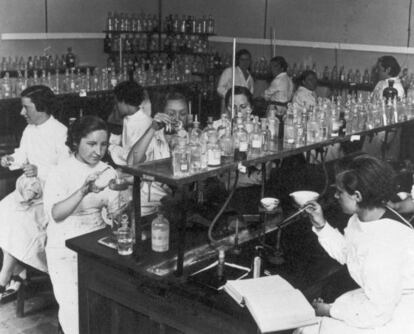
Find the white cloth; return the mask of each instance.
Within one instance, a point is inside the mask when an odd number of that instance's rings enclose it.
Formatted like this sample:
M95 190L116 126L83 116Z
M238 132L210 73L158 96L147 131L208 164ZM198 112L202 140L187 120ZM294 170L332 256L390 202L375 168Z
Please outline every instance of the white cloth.
M47 239L46 252L49 270L55 296L59 306L59 320L64 332L74 334L79 333L77 274L77 254L65 247L65 240L97 230L106 226L102 217L102 209L118 200L118 192L106 188L98 193L90 193L86 195L72 214L64 220L58 223L54 221L51 214L54 204L66 199L81 187L88 176L105 169L109 166L101 161L93 168L72 156L64 163L58 165L51 172L46 182L44 190L44 203L45 211L49 218L49 224L47 228ZM112 170L113 176L116 177L116 172Z
M337 298L331 306L331 318L326 317L320 318L320 325L306 327L297 333L345 334L368 333L382 334L403 333L414 333L414 318L412 314L414 307L414 231L402 223L387 218L368 222L361 222L355 214L350 219L343 235L328 224L320 231L314 230L318 237L319 241L326 251L341 264L346 264L351 275L361 288L348 292Z
M392 80L395 82L394 83L393 87L397 90L398 94L398 97L401 98L405 96L405 92L400 79L401 78L395 77L391 78L389 78L382 80L379 81L376 85L372 93L372 100L375 101L382 101L383 97L383 91L386 87L390 86L389 85L388 81Z
M285 103L290 101L292 97L294 85L291 79L286 72L282 72L277 75L272 81L269 87L265 90L263 95L265 100L269 100L274 102L278 102Z
M299 87L294 94L292 100L293 103L295 103L301 107L306 107L315 106L316 104L316 99L317 97L315 92L310 90L303 86L299 86Z
M42 271L47 272L46 258L44 248L46 240L46 234L45 230L48 220L44 213L42 201L39 199L32 205L22 210L21 197L16 190L0 201L0 247L20 261L28 264ZM38 177L42 183L48 174L51 168L59 162L68 158L69 154L69 149L65 146L67 130L65 126L51 116L47 121L39 125L29 124L24 130L19 147L13 155L15 161L13 165L21 168L23 164L28 162L38 167Z
M117 135L111 134L109 141L109 146L108 150L110 154L112 159L116 164L121 165L126 165L127 157L130 151L133 146L142 136L145 132L147 128L151 125L152 118L147 115L143 108L139 108L134 114L123 117L123 126L122 135Z
M171 193L171 189L165 184L158 182L145 182L145 178L141 184L141 215L144 216L149 215L156 212L158 207L160 206L160 200L166 195ZM170 151L168 143L165 138L164 129L156 131L154 136L151 141L146 151L146 161L150 161L162 159L170 157Z
M232 86L232 67L227 67L222 73L220 77L218 82L217 91L220 96L224 98L227 92ZM248 78L246 79L242 71L239 66L236 66L235 71L235 86L240 86L248 88L251 93L254 94L254 81L252 77L249 72Z

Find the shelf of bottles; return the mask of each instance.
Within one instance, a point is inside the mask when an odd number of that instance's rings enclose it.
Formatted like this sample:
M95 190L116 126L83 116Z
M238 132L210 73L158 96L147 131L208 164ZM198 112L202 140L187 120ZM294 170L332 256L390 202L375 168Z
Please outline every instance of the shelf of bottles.
M200 76L212 74L214 70L221 69L220 56L209 46L208 36L214 35L214 20L211 15L198 18L184 15L180 18L176 15L169 15L160 23L157 15L144 13L140 14L113 13L109 12L107 18L104 43L104 52L108 54L108 67L114 68L116 72L125 71L125 66L127 72L134 72L133 76L137 78L156 76L152 81L159 82L158 77L175 77L177 76L166 72L180 72L189 77L183 81L189 81L191 74Z
M175 134L177 143L172 153L172 168L174 177L184 177L206 171L213 167L217 167L239 161L252 160L257 161L268 156L281 152L281 146L284 150L295 149L325 142L332 143L333 139L363 133L368 130L373 130L414 119L414 101L410 99L403 99L398 102L395 98L373 103L363 100L362 95L358 97L348 95L345 99L338 97L331 100L319 98L315 107L311 108L302 108L295 104L289 104L283 120L283 137L279 132L280 119L275 108L271 105L266 118L260 118L252 115L249 109L238 113L232 123L225 113L215 122L211 117L205 130L201 130L197 121L192 122L191 117L192 128L187 132L179 125Z

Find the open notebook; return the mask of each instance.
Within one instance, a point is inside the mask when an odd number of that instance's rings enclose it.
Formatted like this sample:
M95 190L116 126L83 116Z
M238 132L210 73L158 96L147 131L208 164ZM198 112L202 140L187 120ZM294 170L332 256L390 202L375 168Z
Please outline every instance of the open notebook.
M262 333L295 328L313 324L317 322L315 311L300 291L296 289L288 282L278 275L273 276L267 276L254 279L250 279L231 281L227 281L224 290L237 302L242 306L246 305Z

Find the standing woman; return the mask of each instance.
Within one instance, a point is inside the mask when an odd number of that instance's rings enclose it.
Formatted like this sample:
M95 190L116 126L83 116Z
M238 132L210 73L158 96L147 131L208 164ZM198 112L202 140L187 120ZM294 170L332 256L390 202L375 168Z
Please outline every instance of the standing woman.
M405 94L401 81L398 76L400 72L401 68L397 60L392 56L383 56L378 59L375 68L375 70L379 80L377 83L371 96L371 100L378 103L383 100L383 92L386 87L388 87L390 81L394 82L393 87L398 91L398 99L404 98ZM385 159L398 160L399 158L400 149L401 129L396 129L389 132L387 136L385 136L385 131L380 132L373 137L366 137L362 149L364 152L376 157Z
M23 132L19 148L16 149L14 154L1 157L1 166L13 169L22 169L24 173L18 180L16 190L0 201L0 244L3 254L3 263L0 273L0 300L5 301L15 295L25 275L21 263L25 263L39 270L47 272L46 258L44 249L46 236L45 230L47 223L47 218L44 213L42 199L42 187L51 168L70 155L66 144L67 128L52 116L54 95L50 88L42 85L36 85L25 89L21 94L22 109L20 114L25 118L28 124ZM28 191L33 193L27 198ZM10 281L9 288L5 288Z
M317 316L321 317L318 325L301 328L296 333L347 334L369 334L414 333L414 318L412 314L414 307L414 230L398 213L386 206L395 189L392 169L383 162L373 157L366 155L355 158L347 168L336 176L336 190L335 197L346 214L352 215L344 231L344 235L330 225L325 219L320 204L310 201L307 211L313 224L313 230L324 249L341 264L346 264L351 276L360 287L345 293L329 304L320 299L314 301L313 305Z
M235 72L235 86L241 86L246 87L253 95L254 91L254 81L250 73L251 55L249 51L245 49L241 49L236 53L236 57L235 64L236 65ZM218 84L217 91L220 96L224 99L227 91L232 88L232 67L227 67L223 72L220 77Z
M287 74L288 65L284 57L278 56L272 58L270 62L271 71L274 78L271 83L269 87L265 90L263 96L267 102L269 101L279 106L286 107L288 102L292 99L293 89L293 82Z
M44 196L45 210L50 219L47 231L48 242L46 248L46 252L50 275L55 296L59 304L59 318L60 324L66 334L75 334L79 333L77 256L75 252L65 247L65 240L103 228L105 224L102 218L102 210L104 206L113 205L118 197L118 193L106 187L111 179L116 177L116 172L105 163L101 161L107 150L108 144L108 131L105 122L98 117L86 116L74 122L68 134L68 145L73 153L67 161L57 166L50 174L46 182Z

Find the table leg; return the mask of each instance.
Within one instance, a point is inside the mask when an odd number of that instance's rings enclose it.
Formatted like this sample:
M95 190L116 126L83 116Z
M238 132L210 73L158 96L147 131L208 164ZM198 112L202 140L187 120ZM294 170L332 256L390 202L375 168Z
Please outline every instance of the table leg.
M178 189L177 193L178 193L180 197L180 202L179 200L181 210L180 211L178 226L178 236L177 257L177 265L175 275L179 277L183 275L184 257L185 248L186 234L186 217L188 209L188 205L187 186L185 185Z
M136 260L139 260L139 257L142 252L142 242L141 237L142 233L141 210L141 193L140 188L141 180L139 176L134 176L133 190L132 195L132 205L133 203L132 218L133 227L135 230L135 242L133 251L133 255Z

